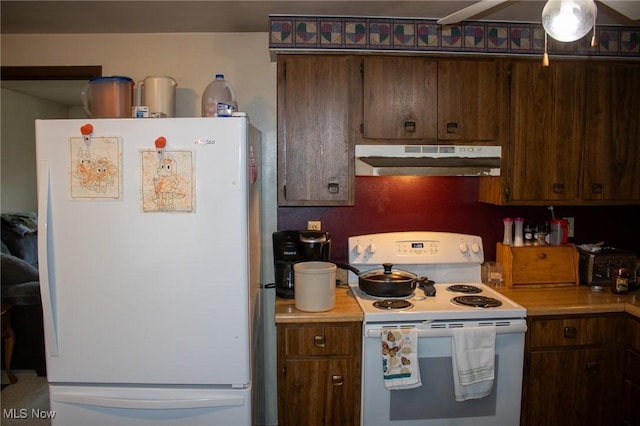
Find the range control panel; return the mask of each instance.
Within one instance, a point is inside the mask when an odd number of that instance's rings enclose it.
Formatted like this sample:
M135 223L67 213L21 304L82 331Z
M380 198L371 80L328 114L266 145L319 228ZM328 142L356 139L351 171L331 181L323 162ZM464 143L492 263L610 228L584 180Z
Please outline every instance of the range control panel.
M372 234L349 237L348 245L349 251L349 263L362 265L373 264L379 265L383 263L404 264L446 264L469 263L482 263L484 259L482 240L479 236L465 234L421 231L401 232Z

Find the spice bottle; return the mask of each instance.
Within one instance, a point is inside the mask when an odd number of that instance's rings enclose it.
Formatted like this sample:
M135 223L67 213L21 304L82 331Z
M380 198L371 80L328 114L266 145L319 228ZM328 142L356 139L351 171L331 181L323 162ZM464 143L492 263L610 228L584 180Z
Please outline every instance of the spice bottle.
M513 244L513 240L512 236L513 232L513 219L511 218L504 218L503 221L504 227L504 231L503 244L507 246L512 246Z
M531 226L532 225L527 224L525 225L524 226L524 244L525 246L529 246L533 245L533 230Z
M547 245L548 243L549 224L550 223L546 222L544 223L546 224L538 225L538 230L536 240L537 238L537 245Z
M613 293L618 294L627 294L629 287L629 273L627 269L621 264L614 272L612 279L612 284L611 289Z
M515 227L514 246L516 247L520 247L524 246L523 229L524 218L515 218Z

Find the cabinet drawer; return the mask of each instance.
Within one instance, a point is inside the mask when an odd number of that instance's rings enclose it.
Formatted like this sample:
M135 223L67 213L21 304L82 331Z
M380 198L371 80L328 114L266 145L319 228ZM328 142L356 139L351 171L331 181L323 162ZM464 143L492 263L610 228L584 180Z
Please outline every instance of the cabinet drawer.
M278 337L283 339L284 350L287 357L296 356L348 356L355 353L357 345L359 345L360 339L359 333L354 323L335 324L311 325L280 326L279 330Z
M626 380L623 387L623 413L624 421L622 424L626 426L635 426L640 424L640 409L637 402L640 400L640 386L631 382Z
M640 386L640 354L631 350L632 349L627 349L625 355L625 368L624 376L630 381L637 385L635 386Z
M633 318L627 318L627 346L633 349L638 352L640 352L640 320Z
M602 345L605 341L607 318L578 318L556 319L543 320L541 319L532 320L530 324L530 345L531 349L550 347L558 347L592 345Z

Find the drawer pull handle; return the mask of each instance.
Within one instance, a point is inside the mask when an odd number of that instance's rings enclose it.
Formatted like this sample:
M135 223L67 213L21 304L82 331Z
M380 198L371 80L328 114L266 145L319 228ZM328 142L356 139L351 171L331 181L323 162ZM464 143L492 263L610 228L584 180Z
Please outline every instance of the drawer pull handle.
M341 386L344 384L344 380L342 375L332 375L332 385L335 386Z
M339 182L337 178L331 178L328 183L327 189L330 194L338 194L339 192Z
M413 133L416 129L416 125L415 121L408 121L404 122L404 128L405 132Z
M575 338L577 335L577 329L574 327L564 327L564 337L567 338Z
M539 257L542 261L543 260L547 258L547 253L543 252L542 251L539 255Z
M325 336L321 335L317 335L315 336L314 337L314 346L319 347L325 347Z
M450 122L446 123L446 132L449 134L457 134L458 132L458 123L456 122Z

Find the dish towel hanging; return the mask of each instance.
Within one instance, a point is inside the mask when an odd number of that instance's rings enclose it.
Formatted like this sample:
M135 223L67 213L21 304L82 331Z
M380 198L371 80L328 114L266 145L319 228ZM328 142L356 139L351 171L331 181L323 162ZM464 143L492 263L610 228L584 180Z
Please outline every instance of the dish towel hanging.
M479 399L489 395L492 391L495 374L495 340L496 332L495 327L484 326L486 327L473 327L453 329L452 348L452 357L455 395L456 401L464 401L472 399Z
M417 328L400 328L396 329L383 329L381 339L383 374L385 388L390 390L411 389L421 386L421 381L418 363L418 335Z

